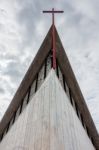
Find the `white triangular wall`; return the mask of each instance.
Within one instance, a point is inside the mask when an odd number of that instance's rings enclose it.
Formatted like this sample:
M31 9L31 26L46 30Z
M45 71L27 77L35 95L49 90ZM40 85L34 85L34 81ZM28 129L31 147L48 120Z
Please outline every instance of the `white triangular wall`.
M91 142L75 112L72 106L57 77L53 69L52 69L49 74L40 88L32 98L28 105L27 106L18 118L7 134L5 136L1 142L0 145L0 150L95 150Z

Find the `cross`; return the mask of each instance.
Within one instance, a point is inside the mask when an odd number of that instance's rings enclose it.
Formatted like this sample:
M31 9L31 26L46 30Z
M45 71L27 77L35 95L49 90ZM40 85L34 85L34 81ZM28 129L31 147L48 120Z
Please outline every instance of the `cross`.
M53 7L52 10L47 11L43 11L43 13L51 13L52 15L52 43L53 57L53 69L56 69L56 50L55 37L55 29L54 22L55 24L54 14L57 13L63 13L64 11L53 10L55 9Z

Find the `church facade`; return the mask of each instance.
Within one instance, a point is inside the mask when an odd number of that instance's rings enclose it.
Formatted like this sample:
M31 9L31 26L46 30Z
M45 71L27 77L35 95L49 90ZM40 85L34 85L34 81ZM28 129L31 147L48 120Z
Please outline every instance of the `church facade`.
M40 48L31 65L28 70L17 91L0 124L0 150L44 150L95 150L99 150L99 137L95 126L86 104L74 74L71 66L64 49L56 29L55 27L56 47L56 67L57 68L53 69L52 34L52 25Z

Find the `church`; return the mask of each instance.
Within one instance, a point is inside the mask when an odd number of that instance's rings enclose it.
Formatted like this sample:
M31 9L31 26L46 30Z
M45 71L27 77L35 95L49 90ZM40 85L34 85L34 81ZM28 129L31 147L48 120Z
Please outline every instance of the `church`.
M50 11L44 11L44 13L52 13L52 24L45 38L34 59L26 73L8 108L5 113L0 123L0 150L99 150L99 136L85 101L79 86L76 79L70 63L65 51L54 23L54 13L61 13L64 11L56 11L53 9Z

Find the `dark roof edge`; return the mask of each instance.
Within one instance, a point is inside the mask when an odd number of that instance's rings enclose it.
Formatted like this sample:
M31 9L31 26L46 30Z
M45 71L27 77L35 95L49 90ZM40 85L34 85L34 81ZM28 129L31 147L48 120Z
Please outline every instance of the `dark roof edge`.
M57 30L56 31L56 43L57 49L56 47L57 51L56 56L57 56L58 62L64 75L66 79L67 83L71 90L74 98L76 102L80 112L81 112L83 119L88 129L88 131L90 135L93 139L94 144L97 149L99 149L99 136L96 128L94 123L87 106L84 98L80 89L80 88L76 79L73 71L67 56L62 44L62 43L59 37Z
M2 119L0 123L0 137L1 137L4 130L18 108L24 97L29 87L35 78L37 73L39 72L39 70L41 67L50 50L51 50L51 47L52 43L51 45L52 40L51 35L52 37L51 32L52 34L51 30L52 26L51 26L44 40L35 57L29 68L24 77L16 93L15 94L15 95L11 102Z

